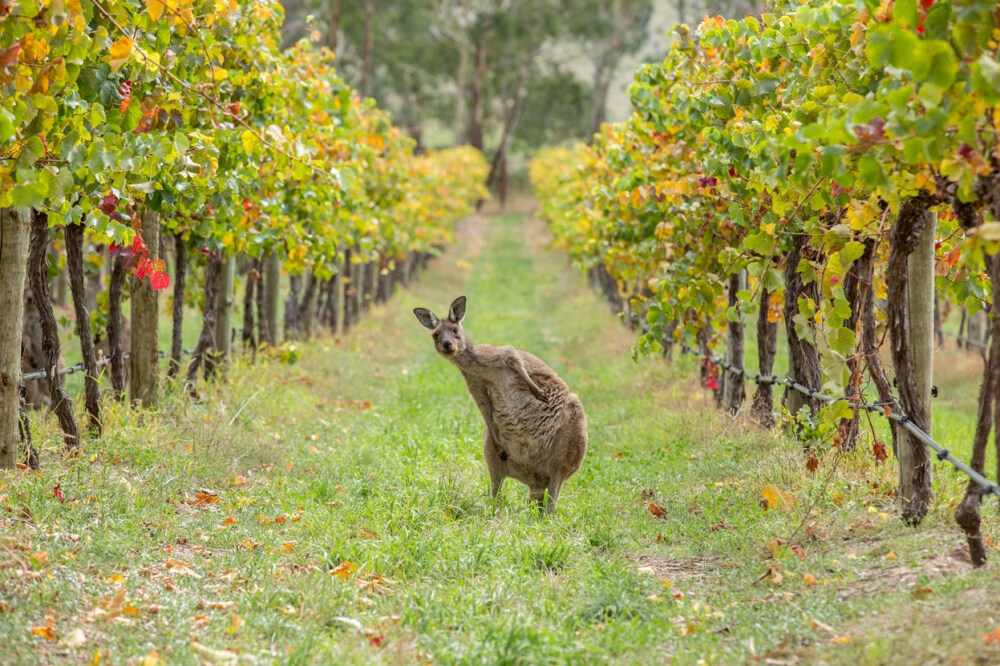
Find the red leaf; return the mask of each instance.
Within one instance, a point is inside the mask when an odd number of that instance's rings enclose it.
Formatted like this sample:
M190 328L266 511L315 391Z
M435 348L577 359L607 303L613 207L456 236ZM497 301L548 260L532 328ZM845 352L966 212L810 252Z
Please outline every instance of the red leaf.
M52 489L54 495L58 498L61 503L65 503L65 493L60 490L61 483L57 483Z
M873 444L873 453L878 464L884 463L887 459L887 452L885 444L883 441L879 440Z
M133 242L132 246L132 250L136 255L140 255L149 252L140 234L136 232Z
M150 284L155 291L159 291L167 289L170 284L170 277L166 272L156 271L150 277Z
M18 62L21 45L17 43L0 53L0 68L6 76L10 74L9 68L13 67Z
M147 258L139 262L132 272L138 279L142 280L151 274L151 263Z
M714 376L709 376L705 379L704 386L716 392L719 388L719 384L717 378Z
M648 503L648 509L652 515L659 517L664 515L667 512L664 508L654 503Z

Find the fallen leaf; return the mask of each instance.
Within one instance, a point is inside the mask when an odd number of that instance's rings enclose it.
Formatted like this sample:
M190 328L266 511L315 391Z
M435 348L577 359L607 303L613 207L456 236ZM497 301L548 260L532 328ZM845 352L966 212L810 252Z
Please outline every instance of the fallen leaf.
M31 631L34 634L40 636L49 640L54 640L56 637L52 626L47 624L43 626L37 626L32 628Z
M217 665L237 664L239 661L239 655L225 650L220 650L208 647L193 640L189 645L193 651L197 653L203 657L202 663L207 663Z
M209 616L202 614L197 615L193 616L191 621L193 625L197 627L206 626L210 623L211 620Z
M885 557L887 559L897 559L897 555L893 552L889 552Z
M833 633L834 631L833 627L820 621L817 619L812 619L812 626L814 630L821 629L828 632Z
M803 577L803 581L805 585L812 586L817 585L818 582L814 575L810 573L806 573Z
M168 558L165 564L165 568L169 571L176 574L200 579L202 576L191 569L182 561L174 558Z
M239 487L247 485L246 479L243 475L239 475L234 477L230 485L234 487Z
M847 635L840 636L834 637L830 639L830 643L835 645L838 644L848 644L852 642L852 636Z
M659 517L665 515L666 511L664 508L654 503L649 503L648 508L649 512L654 516Z
M109 620L114 619L123 613L123 605L125 594L125 589L123 586L118 588L118 589L106 608L106 612L104 619Z
M346 580L352 576L357 569L357 566L348 561L344 561L335 567L330 573L342 580Z
M794 496L784 492L772 485L767 485L761 492L761 496L766 502L768 508L779 508L783 510L789 510L792 506L795 500Z
M819 465L819 461L817 457L813 455L808 458L806 462L806 467L810 472L815 473Z
M1000 645L1000 626L998 628L989 633L985 634L984 638L986 645Z

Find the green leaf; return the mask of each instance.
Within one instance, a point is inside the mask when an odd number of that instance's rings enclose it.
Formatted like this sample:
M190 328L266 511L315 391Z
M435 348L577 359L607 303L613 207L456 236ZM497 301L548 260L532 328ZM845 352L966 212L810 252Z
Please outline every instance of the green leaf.
M893 21L907 27L916 26L919 15L916 0L895 0L893 7Z

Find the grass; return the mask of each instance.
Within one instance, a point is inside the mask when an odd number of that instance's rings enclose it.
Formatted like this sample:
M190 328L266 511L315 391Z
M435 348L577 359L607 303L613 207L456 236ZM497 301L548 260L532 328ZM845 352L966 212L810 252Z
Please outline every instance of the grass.
M548 251L539 225L520 216L501 216L465 223L458 245L439 260L413 289L399 294L347 336L308 343L298 364L236 365L196 403L174 394L154 413L108 406L106 435L73 460L61 460L53 422L35 417L45 468L38 474L4 473L0 480L0 661L7 663L267 663L873 663L988 663L1000 660L1000 648L983 637L1000 625L999 585L993 564L976 571L962 557L963 538L949 518L962 487L955 475L938 473L936 501L923 526L907 529L894 515L892 468L875 466L869 451L822 455L817 472L809 473L800 443L719 414L695 380L697 360L631 362L631 337L557 254ZM525 487L508 480L500 504L493 506L481 450L482 422L458 372L440 357L409 310L418 305L442 312L462 292L470 298L466 327L474 340L517 345L546 359L581 397L588 414L590 445L582 470L564 486L557 515L544 518L528 507ZM939 406L942 421L969 426L968 399ZM764 509L761 492L770 485L785 493L789 506ZM974 366L964 376L954 362L949 387L974 391ZM999 538L992 506L984 518L991 538Z

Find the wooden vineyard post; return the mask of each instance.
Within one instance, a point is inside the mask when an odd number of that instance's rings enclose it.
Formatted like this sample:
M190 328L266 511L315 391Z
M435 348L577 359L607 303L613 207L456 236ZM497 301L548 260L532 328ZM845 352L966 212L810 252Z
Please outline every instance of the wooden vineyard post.
M133 276L131 280L131 321L132 327L129 366L129 398L131 403L138 403L144 407L152 407L158 403L158 318L159 310L158 295L148 280ZM142 235L151 259L159 257L159 238L160 216L158 212L147 209L142 216Z
M19 388L21 381L21 325L29 232L29 211L25 209L0 208L0 307L10 321L18 323L11 326L0 326L0 469L12 469L16 466L19 444Z
M223 260L219 298L217 310L215 339L216 345L216 364L222 364L230 357L232 349L232 317L234 301L235 274L236 262L234 255L228 255Z

